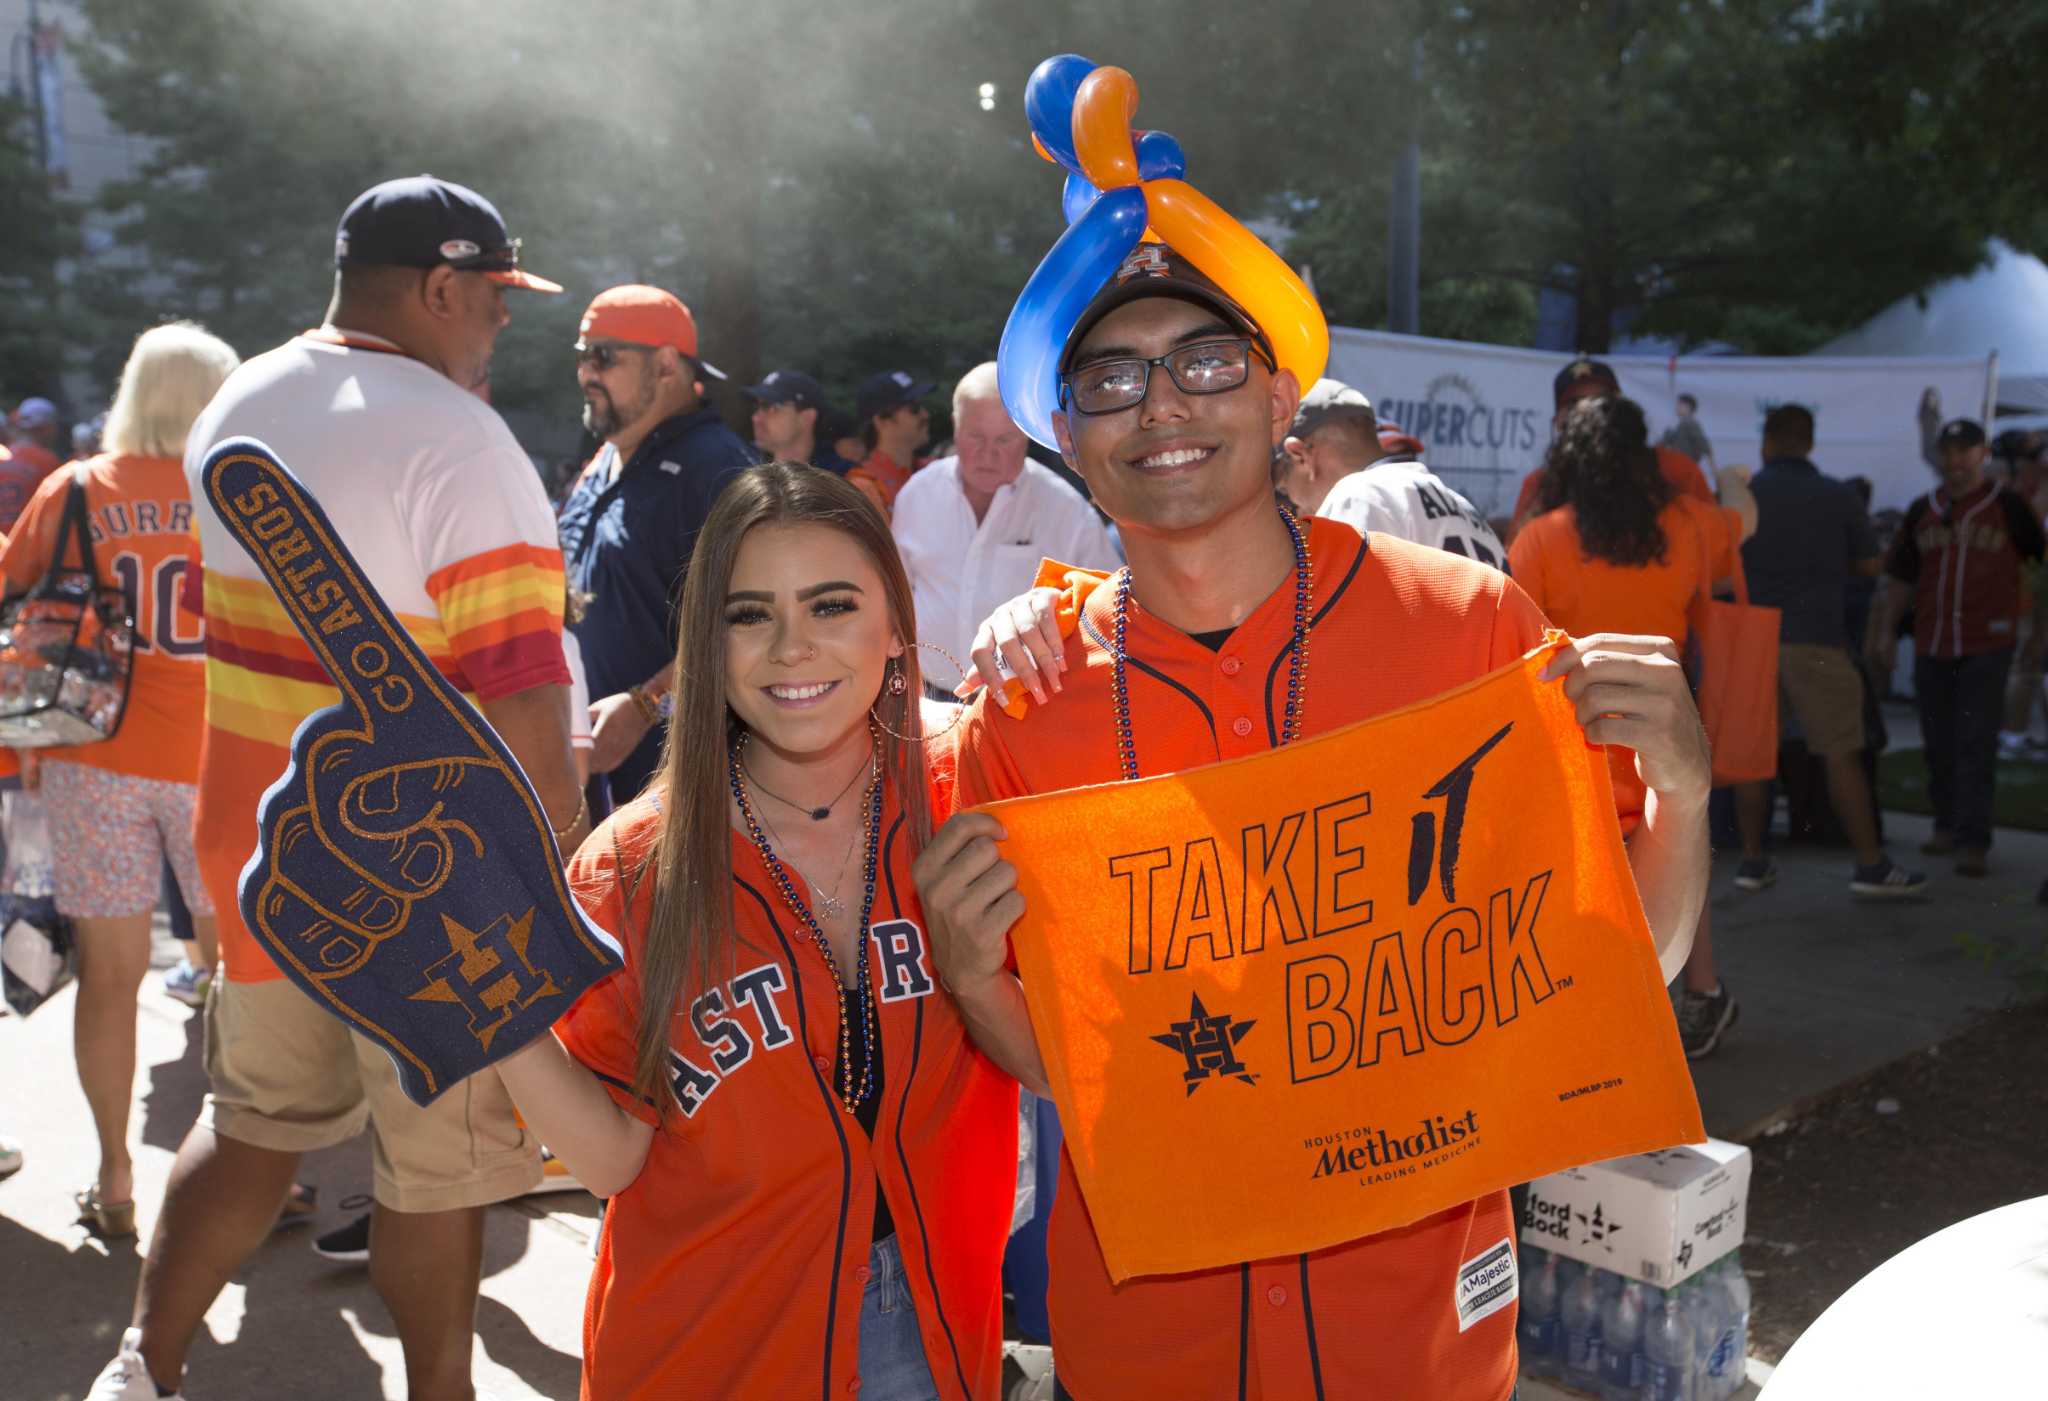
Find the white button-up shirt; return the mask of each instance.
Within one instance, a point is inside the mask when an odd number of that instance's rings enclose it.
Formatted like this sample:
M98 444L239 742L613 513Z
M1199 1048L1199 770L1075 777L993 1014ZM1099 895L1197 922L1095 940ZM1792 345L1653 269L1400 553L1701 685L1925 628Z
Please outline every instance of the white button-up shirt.
M965 667L976 628L997 606L1030 588L1043 558L1092 569L1114 569L1122 562L1106 528L1089 502L1051 470L1028 459L1016 481L998 489L979 523L960 484L958 459L950 456L929 463L914 474L899 492L892 514L892 529L912 584L920 641L946 648ZM919 660L929 684L948 691L960 679L944 660L928 653Z

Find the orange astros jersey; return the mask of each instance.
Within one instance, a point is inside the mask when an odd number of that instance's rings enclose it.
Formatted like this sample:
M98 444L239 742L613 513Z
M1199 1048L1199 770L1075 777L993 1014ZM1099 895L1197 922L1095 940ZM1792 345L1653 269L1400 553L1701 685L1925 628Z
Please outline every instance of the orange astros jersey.
M44 749L44 756L154 780L197 782L205 697L204 640L201 620L178 606L187 575L195 570L198 545L192 531L192 509L179 460L104 453L44 478L0 553L8 592L23 592L41 578L52 561L73 472L84 473L92 545L100 582L121 588L131 603L136 629L130 694L120 727L112 738L91 744ZM80 562L75 547L66 553L69 565Z
M1487 1268L1513 1233L1507 1193L1494 1193L1395 1230L1305 1255L1111 1284L1070 1158L1064 1151L1048 1238L1049 1306L1059 1381L1079 1401L1169 1396L1178 1401L1368 1397L1500 1401L1515 1388L1514 1308L1462 1323L1456 1303L1462 1276ZM1519 658L1540 639L1545 620L1521 590L1499 570L1377 533L1369 543L1342 522L1307 521L1313 597L1302 733L1310 736L1423 701ZM1127 626L1129 701L1140 773L1153 776L1265 751L1276 743L1284 715L1295 588L1292 575L1213 651L1132 604ZM1079 630L1067 639L1065 690L1017 720L980 701L962 727L957 796L962 806L1117 779L1119 772L1111 686L1114 591L1088 575L1068 575L1081 604ZM1616 794L1625 826L1641 809L1638 789ZM1199 1165L1169 1163L1162 1170L1200 1171Z
M892 1219L930 1373L945 1401L995 1396L1002 1345L1000 1273L1016 1178L1017 1084L974 1047L949 997L939 988L911 875L907 825L892 794L885 803L869 957L881 1033L881 1103L872 1140L839 1101L833 1079L839 1031L839 989L820 952L788 911L751 841L734 834L732 899L737 941L730 980L677 1009L670 1058L675 1101L664 1124L632 1091L641 961L660 826L659 799L651 792L622 808L587 841L570 867L572 889L594 919L621 939L626 969L584 995L555 1030L572 1055L596 1073L627 1112L658 1126L641 1173L608 1207L586 1304L583 1398L849 1398L859 1387L859 1317L879 1186Z

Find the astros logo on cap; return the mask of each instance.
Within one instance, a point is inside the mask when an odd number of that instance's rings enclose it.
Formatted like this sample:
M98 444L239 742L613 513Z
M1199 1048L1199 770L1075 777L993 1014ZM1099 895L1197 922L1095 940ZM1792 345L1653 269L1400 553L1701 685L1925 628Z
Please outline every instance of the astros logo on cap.
M1170 273L1165 248L1160 244L1142 244L1128 255L1117 272L1115 281L1121 284L1137 276L1165 277Z

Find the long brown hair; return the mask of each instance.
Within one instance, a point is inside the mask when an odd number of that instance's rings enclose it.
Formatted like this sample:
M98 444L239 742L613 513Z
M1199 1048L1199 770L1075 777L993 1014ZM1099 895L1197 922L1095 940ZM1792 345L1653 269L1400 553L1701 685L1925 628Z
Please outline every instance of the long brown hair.
M780 460L743 471L724 488L697 538L682 596L675 687L677 702L660 767L661 831L653 856L654 886L642 960L635 1091L667 1107L674 1099L667 1091L670 1026L683 1002L730 976L735 960L728 756L743 727L727 702L725 602L740 547L749 532L762 525L818 524L840 531L861 546L881 576L891 623L906 649L898 664L907 684L899 696L884 682L873 708L881 730L883 784L893 787L905 815L913 854L922 849L931 831L920 709L922 687L911 586L887 524L864 494L835 474Z
M1658 517L1672 497L1672 489L1662 476L1641 406L1619 395L1607 395L1575 403L1549 452L1541 485L1540 507L1547 511L1571 505L1585 557L1627 567L1643 567L1664 561L1667 541Z

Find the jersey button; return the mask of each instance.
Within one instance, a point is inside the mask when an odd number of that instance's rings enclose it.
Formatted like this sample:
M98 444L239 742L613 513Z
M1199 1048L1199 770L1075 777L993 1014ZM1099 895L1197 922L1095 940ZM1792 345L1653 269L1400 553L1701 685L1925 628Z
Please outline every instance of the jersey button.
M859 1392L861 1385L861 1380L857 1375L849 1380L847 1390L850 1395Z
M1232 721L1231 728L1233 733L1240 738L1249 737L1253 731L1253 723L1249 717L1241 716Z
M1276 1308L1283 1306L1287 1301L1287 1291L1281 1286L1273 1285L1266 1292L1266 1296L1270 1305Z
M1234 655L1224 656L1219 665L1223 674L1227 676L1236 676L1242 669L1242 660Z
M855 1276L858 1282L863 1285L869 1282L871 1275L871 1270L869 1266L863 1265L856 1269Z
M831 1064L827 1057L817 1054L814 1058L814 1065L821 1074L830 1074Z

